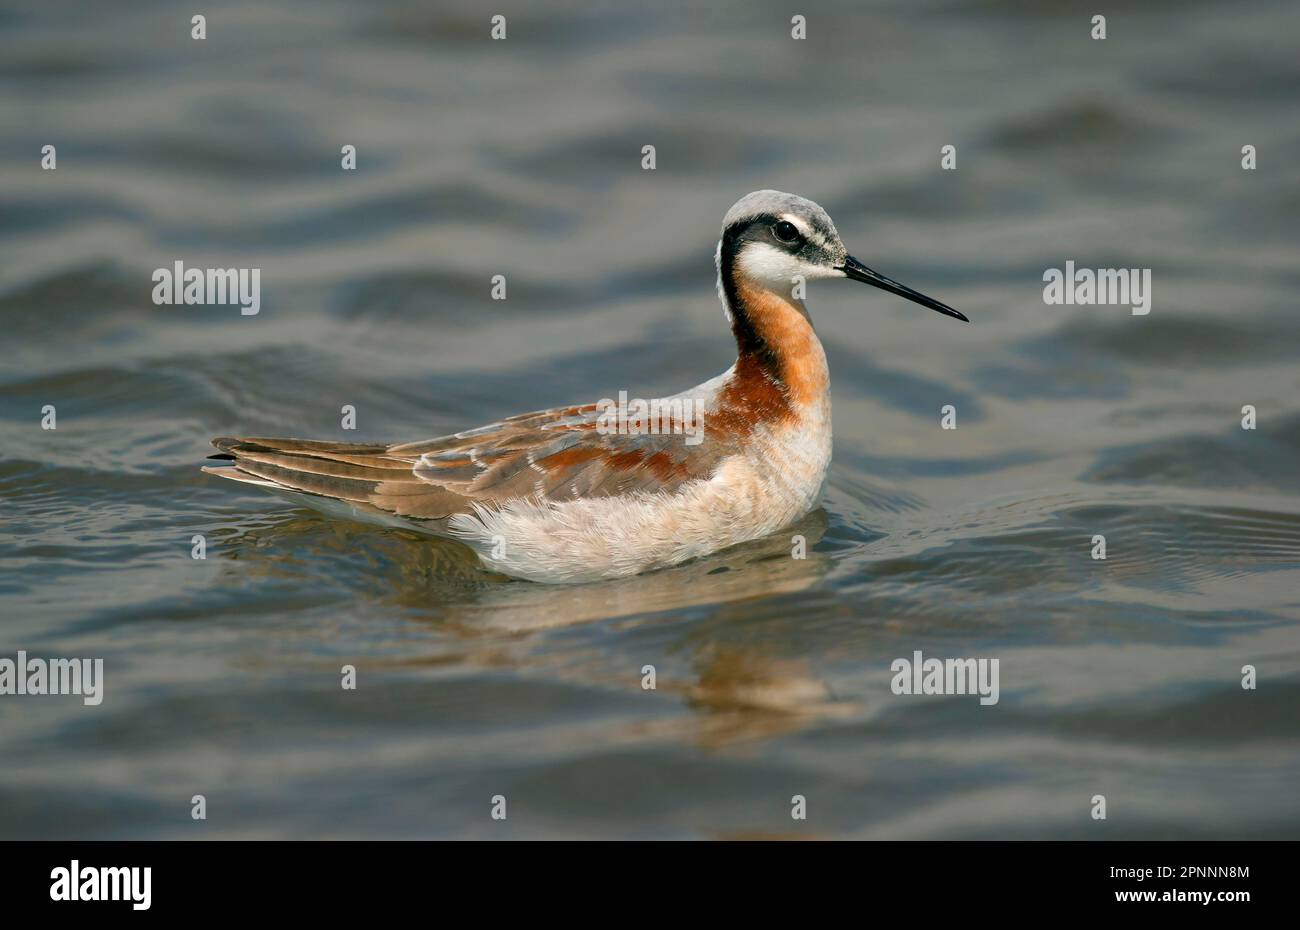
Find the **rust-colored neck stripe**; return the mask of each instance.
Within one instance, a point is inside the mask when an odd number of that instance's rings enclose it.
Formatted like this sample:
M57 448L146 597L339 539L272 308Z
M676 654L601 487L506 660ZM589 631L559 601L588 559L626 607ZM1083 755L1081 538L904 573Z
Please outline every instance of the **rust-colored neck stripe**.
M724 238L720 264L723 291L729 306L738 353L735 377L722 394L723 404L735 403L739 411L758 422L787 419L794 415L793 405L812 405L824 395L829 382L824 352L802 305L796 298L776 293L742 273L735 263L734 245Z

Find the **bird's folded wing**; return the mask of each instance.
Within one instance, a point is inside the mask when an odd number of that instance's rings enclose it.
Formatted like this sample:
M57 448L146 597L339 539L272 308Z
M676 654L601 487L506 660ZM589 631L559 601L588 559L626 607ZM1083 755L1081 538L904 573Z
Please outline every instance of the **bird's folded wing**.
M602 427L596 404L559 408L522 415L461 433L420 442L392 445L256 438L220 438L212 441L230 464L208 470L223 476L346 501L360 507L412 519L437 520L473 510L473 505L498 506L513 500L560 501L638 493L670 492L689 481L708 478L730 450L720 441L689 443L682 430L663 423L659 433L630 434Z

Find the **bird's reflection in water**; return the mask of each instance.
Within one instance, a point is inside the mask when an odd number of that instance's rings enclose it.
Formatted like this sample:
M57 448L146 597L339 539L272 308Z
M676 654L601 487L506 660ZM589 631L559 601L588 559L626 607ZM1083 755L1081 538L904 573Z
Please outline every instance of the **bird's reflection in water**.
M620 580L578 585L547 585L516 581L490 573L471 550L457 543L421 537L401 531L378 532L306 516L245 530L228 556L256 563L256 572L280 577L297 572L331 571L330 580L397 607L436 637L414 641L409 652L368 659L369 667L510 668L584 686L640 691L639 660L566 643L564 650L551 648L543 638L553 631L616 620L621 630L669 623L670 635L656 639L654 650L659 656L686 656L685 663L664 662L655 690L678 699L693 714L643 721L626 734L634 740L687 738L707 747L741 743L794 731L821 717L848 710L810 670L806 657L789 654L794 637L776 635L750 636L754 623L786 623L787 596L811 588L831 569L831 555L815 549L827 529L826 512L820 508L780 533L671 568ZM673 626L692 608L710 611L708 623Z
M463 630L509 632L544 631L621 618L629 625L651 625L693 608L710 607L717 609L706 631L692 624L673 631L677 641L658 644L659 650L690 656L682 669L663 669L656 683L657 692L676 696L693 714L638 723L635 738L688 739L707 747L741 744L793 732L822 717L850 711L848 705L836 702L827 685L811 671L807 659L782 653L793 648L789 637L750 637L743 632L751 617L789 608L754 604L774 598L776 606L818 582L832 566L829 555L813 548L827 530L826 513L819 509L782 533L678 567L618 581L560 587L515 582L487 587L465 602L449 605L442 619ZM569 661L553 672L589 684L627 689L640 688L640 680L622 667L610 667L609 656L602 652L576 664ZM805 558L793 558L795 535L806 540ZM524 663L547 662L530 649ZM737 633L745 642L729 642L729 632ZM501 663L500 649L492 650L492 662Z
M755 646L701 646L693 659L695 681L687 688L686 703L697 712L693 736L698 743L713 747L769 738L798 730L816 720L853 712L850 705L836 701L826 682L813 673L806 660L779 657L772 649Z

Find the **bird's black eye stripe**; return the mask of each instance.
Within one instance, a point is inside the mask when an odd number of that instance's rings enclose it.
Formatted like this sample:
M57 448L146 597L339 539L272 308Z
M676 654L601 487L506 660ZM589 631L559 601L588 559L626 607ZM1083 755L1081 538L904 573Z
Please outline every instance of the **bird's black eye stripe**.
M772 229L774 235L780 242L791 243L798 241L800 237L799 231L793 223L783 220L775 224Z

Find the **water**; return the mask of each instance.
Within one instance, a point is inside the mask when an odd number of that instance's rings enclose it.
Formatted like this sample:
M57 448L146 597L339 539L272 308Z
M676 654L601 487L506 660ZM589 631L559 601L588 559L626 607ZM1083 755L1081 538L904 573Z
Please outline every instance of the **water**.
M783 4L506 4L508 41L487 42L487 14L478 3L209 3L206 43L173 4L13 4L0 14L0 299L5 349L0 388L0 654L103 657L106 698L94 708L73 697L0 698L0 837L1295 837L1300 834L1300 468L1297 285L1296 5L1132 3L1110 15L1106 41L1089 39L1091 5L1002 2L808 4L808 41L792 42ZM822 202L863 261L970 314L969 327L853 283L814 283L809 302L831 362L836 440L823 508L801 522L809 557L791 560L789 534L626 582L554 589L487 576L458 546L327 520L197 471L214 434L410 441L548 405L677 391L727 367L732 351L713 287L712 253L722 212L760 186L794 191ZM174 263L262 268L262 311L152 305L150 273ZM890 662L913 654L999 658L1001 701L892 695ZM1152 268L1153 310L1044 305L1041 274L1071 258L1082 267ZM510 300L489 301L489 278L507 274ZM339 170L339 147L357 145L359 170ZM937 169L943 144L957 145L957 171ZM57 171L37 167L45 143L58 145ZM658 170L640 170L641 145L657 145ZM493 794L508 797L508 821L488 817ZM356 406L358 431L340 430L341 405ZM808 821L790 819L793 794L808 798ZM1243 144L1257 146L1259 170L1241 170ZM208 537L208 559L190 559L192 535ZM1089 817L1094 794L1107 796L1107 822ZM193 795L207 796L208 820L190 819ZM43 405L57 407L57 431L39 428ZM1258 408L1258 430L1240 429L1244 404ZM1107 536L1107 561L1089 557L1094 534ZM938 428L943 405L957 408L957 430ZM340 688L342 665L357 667L357 690ZM1239 685L1245 664L1258 668L1257 691ZM656 667L658 690L641 689L643 666Z

